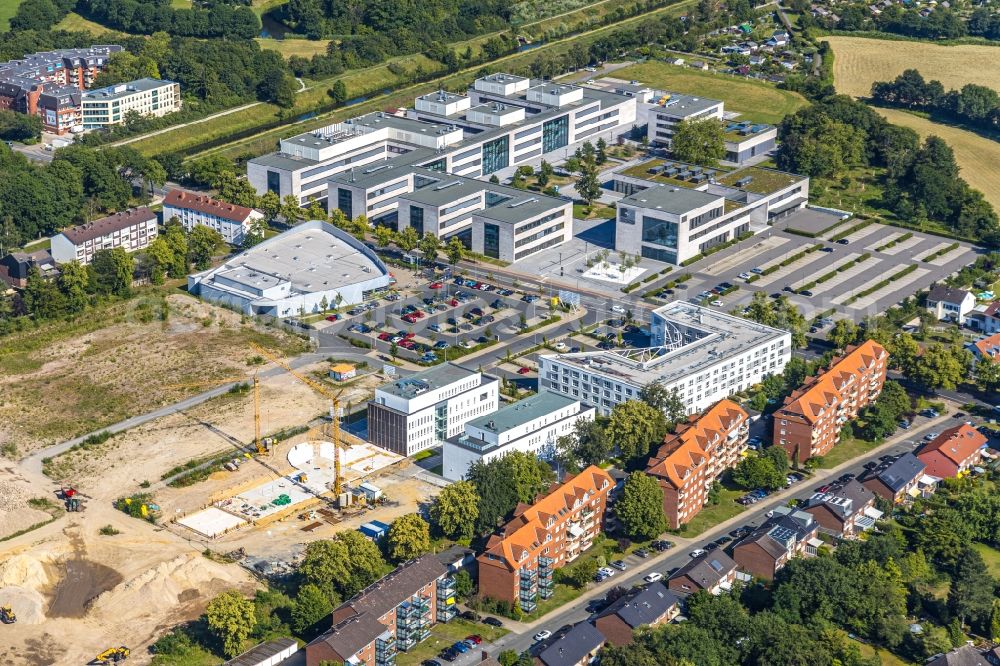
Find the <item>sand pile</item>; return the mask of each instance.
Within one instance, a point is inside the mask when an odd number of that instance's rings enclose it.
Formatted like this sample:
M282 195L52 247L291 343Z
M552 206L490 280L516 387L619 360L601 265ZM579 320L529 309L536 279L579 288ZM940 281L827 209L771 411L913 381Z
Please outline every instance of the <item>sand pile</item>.
M3 557L0 561L0 587L15 586L28 588L36 591L49 586L52 582L45 568L44 556L37 553L30 555L23 553Z
M31 625L43 623L46 618L44 610L46 606L46 602L43 596L37 591L23 587L12 586L0 588L0 606L10 606L16 615L18 623Z
M23 483L5 479L0 479L0 536L6 536L48 519L49 515L42 511L31 508L27 503L31 496L28 491L28 487Z
M238 567L216 563L198 554L188 553L162 563L98 596L91 606L92 612L120 612L121 608L146 609L149 613L167 609L203 596L207 598L222 590L241 586L246 583L246 577Z

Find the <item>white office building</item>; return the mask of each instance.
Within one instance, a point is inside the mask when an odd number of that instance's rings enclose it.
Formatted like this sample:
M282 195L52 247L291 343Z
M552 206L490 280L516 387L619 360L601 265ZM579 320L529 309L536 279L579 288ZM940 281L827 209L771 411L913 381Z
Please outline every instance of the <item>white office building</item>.
M530 452L543 459L550 459L555 455L557 442L560 437L573 435L576 423L580 420L593 420L596 409L584 405L576 399L543 390L534 395L500 409L494 413L478 417L465 424L464 433L445 441L443 445L443 477L453 481L462 480L472 465L480 461L487 463L512 451Z
M207 195L200 194L174 189L167 194L163 202L163 218L165 222L177 218L188 232L196 226L206 226L217 231L228 244L241 245L246 234L255 220L264 219L263 213L254 209L214 199Z
M498 380L454 363L444 363L376 388L375 397L367 404L368 441L393 452L407 456L441 445L446 440L463 432L466 424L473 419L495 412L498 406Z
M599 414L606 415L619 403L637 399L642 387L659 382L668 390L676 389L689 414L702 412L717 402L762 381L765 377L782 372L791 357L791 336L789 332L685 302L673 302L651 312L651 347L646 348L545 355L540 357L539 387L547 389L596 407Z
M330 308L361 303L389 286L391 277L386 266L373 251L348 233L324 221L314 220L302 223L227 260L223 265L188 277L189 292L209 301L221 303L247 314L277 317L294 316L322 311L324 303Z
M91 263L96 252L105 249L121 248L131 253L146 247L157 237L157 215L147 207L139 207L110 215L110 216L68 229L52 237L51 244L51 255L57 263L66 263L74 260L85 265Z
M170 81L145 78L130 82L84 92L82 98L82 115L84 129L94 129L123 123L128 113L132 112L144 117L159 117L181 110L180 84Z

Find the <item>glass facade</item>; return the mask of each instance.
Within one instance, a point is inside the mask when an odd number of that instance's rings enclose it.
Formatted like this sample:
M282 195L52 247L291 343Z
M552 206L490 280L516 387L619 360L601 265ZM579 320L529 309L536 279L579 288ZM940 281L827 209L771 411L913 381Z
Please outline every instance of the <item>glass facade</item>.
M678 237L678 225L677 223L652 217L643 216L642 227L642 241L675 250L677 249Z
M487 175L504 168L509 165L509 139L506 135L483 145L482 150L482 175Z
M418 236L423 237L424 231L424 208L417 206L411 204L409 214L409 224L417 232Z
M545 153L564 147L568 145L569 125L569 116L567 115L548 121L543 124L542 139L542 151Z
M349 219L353 219L353 212L352 191L342 188L338 188L338 195L337 206L345 215Z
M446 160L442 158L426 165L425 164L425 168L432 171L445 172L446 168Z
M499 259L499 225L486 223L484 226L484 247L483 254L488 257Z
M268 191L276 193L280 195L280 176L278 172L268 170L267 173L267 187Z
M644 245L641 249L641 256L647 258L666 263L675 264L677 263L677 256L676 251L671 251L659 248L656 248Z

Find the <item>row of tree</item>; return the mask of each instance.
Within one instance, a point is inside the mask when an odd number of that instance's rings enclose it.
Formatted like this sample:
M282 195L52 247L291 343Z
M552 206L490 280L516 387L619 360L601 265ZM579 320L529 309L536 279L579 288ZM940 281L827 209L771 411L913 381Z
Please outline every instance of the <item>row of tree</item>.
M1000 127L1000 96L994 89L974 84L967 84L960 90L945 91L943 84L937 80L926 81L917 69L907 69L893 81L877 81L872 84L871 95L875 103L931 112L945 115L966 124L989 131Z
M206 38L224 38L250 40L259 35L261 28L260 18L249 6L233 6L222 2L198 3L189 8L181 7L175 8L169 0L76 0L76 11L101 24L124 32L148 35L162 30L173 35Z

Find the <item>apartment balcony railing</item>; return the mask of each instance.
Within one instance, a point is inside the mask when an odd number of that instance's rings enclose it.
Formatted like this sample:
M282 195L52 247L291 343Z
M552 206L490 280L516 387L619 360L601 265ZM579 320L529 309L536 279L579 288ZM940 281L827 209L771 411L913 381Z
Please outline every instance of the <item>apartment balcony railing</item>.
M448 605L450 606L439 607L437 614L437 621L446 623L458 615L458 609L456 605Z
M519 589L523 591L528 590L532 590L536 589L537 585L537 580L521 580L519 583Z
M527 580L535 581L537 574L536 570L532 569L520 569L520 578L522 581Z
M521 610L526 613L530 613L534 612L537 608L537 604L533 601L526 601L522 600L520 603Z

